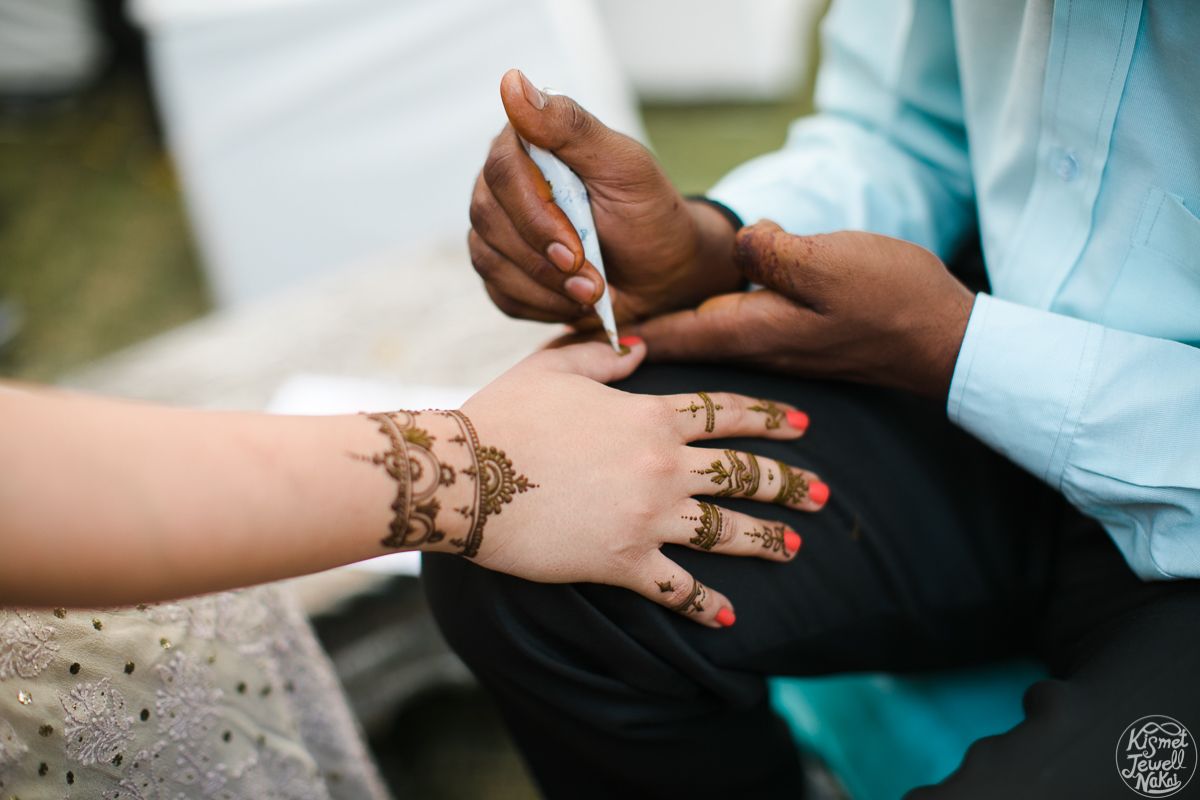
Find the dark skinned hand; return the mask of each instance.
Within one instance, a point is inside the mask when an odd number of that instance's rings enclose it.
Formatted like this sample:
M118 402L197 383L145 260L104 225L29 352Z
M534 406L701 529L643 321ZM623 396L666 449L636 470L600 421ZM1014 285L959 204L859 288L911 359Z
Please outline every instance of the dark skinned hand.
M578 174L587 187L618 322L627 322L694 305L710 295L734 290L741 282L732 261L733 231L722 216L706 204L685 201L646 148L631 138L610 129L568 97L543 94L517 70L511 70L503 77L499 93L510 122L494 141L472 193L468 242L471 259L494 303L509 316L534 320L566 322L583 331L599 327L592 309L604 287L596 268L585 260L579 236L552 199L549 186L522 146L520 138L553 152Z
M664 315L620 332L645 338L650 356L655 360L736 361L786 373L833 378L893 387L935 398L946 397L975 296L950 274L936 255L912 243L880 235L848 231L812 236L792 236L770 221L743 228L737 235L735 260L745 278L766 288L712 297L695 309Z

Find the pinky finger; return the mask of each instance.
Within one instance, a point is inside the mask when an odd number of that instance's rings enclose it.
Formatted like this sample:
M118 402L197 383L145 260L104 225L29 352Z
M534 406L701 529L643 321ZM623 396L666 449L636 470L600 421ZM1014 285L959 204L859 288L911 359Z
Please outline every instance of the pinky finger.
M732 603L722 594L706 586L677 564L659 551L655 551L645 560L643 568L634 579L636 583L632 588L647 598L679 614L707 627L718 629L732 626L736 619Z

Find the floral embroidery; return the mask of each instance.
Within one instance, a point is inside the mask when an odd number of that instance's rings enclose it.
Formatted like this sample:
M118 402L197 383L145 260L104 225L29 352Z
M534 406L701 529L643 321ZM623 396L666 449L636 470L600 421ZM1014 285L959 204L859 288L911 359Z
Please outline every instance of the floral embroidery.
M318 780L319 776L302 761L288 756L279 751L264 748L262 752L261 765L267 777L267 784L271 789L263 800L330 800L323 781Z
M155 668L164 685L156 693L156 709L158 717L159 732L168 736L172 740L198 739L211 731L217 716L217 705L224 694L216 686L210 671L204 664L178 651L167 664L159 665Z
M120 691L112 687L108 677L93 683L76 685L66 697L59 696L65 713L64 730L67 756L84 765L110 762L120 754L133 735L130 729L133 718L126 714L126 701Z
M118 800L382 800L388 796L365 753L335 677L298 606L274 587L201 597L177 603L65 615L56 620L50 611L0 612L4 663L12 676L20 669L42 671L36 681L13 685L0 698L0 797L37 795L45 777L62 781L73 768L72 796ZM17 690L29 688L39 701L58 693L66 723L28 715L17 699ZM5 762L24 764L20 785L11 783ZM11 732L2 719L9 707L26 716L12 720ZM48 776L39 776L37 765L44 760L52 765ZM92 619L102 619L104 636L96 635ZM75 685L80 678L97 682Z
M48 666L60 648L55 638L56 632L55 626L45 623L28 613L0 611L0 680L18 677L29 679L35 677Z
M16 763L24 754L28 752L28 748L18 736L10 724L5 719L0 719L0 771Z

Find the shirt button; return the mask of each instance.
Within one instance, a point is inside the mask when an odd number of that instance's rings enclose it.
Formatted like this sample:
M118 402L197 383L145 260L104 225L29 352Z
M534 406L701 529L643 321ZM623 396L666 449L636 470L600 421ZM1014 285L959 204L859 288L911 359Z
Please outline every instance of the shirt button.
M1056 175L1065 182L1069 182L1073 180L1078 176L1079 170L1079 164L1073 150L1067 150L1060 153L1055 160L1054 165L1054 170Z

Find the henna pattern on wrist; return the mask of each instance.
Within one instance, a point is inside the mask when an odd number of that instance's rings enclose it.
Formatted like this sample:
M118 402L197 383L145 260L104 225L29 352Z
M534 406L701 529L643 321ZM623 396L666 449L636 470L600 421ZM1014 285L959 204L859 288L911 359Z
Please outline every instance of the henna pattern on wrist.
M724 497L739 494L752 498L758 491L760 483L760 468L756 457L750 453L740 454L733 450L726 449L723 456L730 461L727 467L721 459L714 460L705 470L691 470L695 474L711 476L711 482L722 487L713 496ZM741 455L745 456L745 461L742 460Z
M775 402L763 399L754 405L748 407L748 410L762 413L766 415L765 426L766 430L774 430L779 429L786 414Z
M666 581L655 581L656 584L660 592L667 593L674 591L673 583L670 579Z
M785 463L777 460L776 464L780 473L780 486L777 494L773 502L793 504L800 502L808 496L809 487L806 478L798 471L794 471Z
M481 446L471 421L459 411L435 411L423 412L395 411L397 412L365 414L388 439L389 449L372 455L348 454L356 460L382 467L396 485L396 496L390 506L394 515L389 525L389 533L380 543L386 547L411 549L442 542L447 534L438 526L438 515L443 510L438 491L454 487L460 474L472 480L471 502L453 509L471 523L466 536L449 540L466 557L477 556L488 517L497 514L519 494L539 487L525 476L517 474L511 461L503 451L491 446ZM465 464L457 469L446 461L451 454L434 450L436 439L418 419L424 413L453 420L461 431L447 441L463 451Z
M672 606L671 610L690 614L704 612L704 607L703 603L707 601L707 590L705 586L697 580L693 579L693 586L687 597L682 601Z
M760 541L762 547L773 552L785 552L785 543L784 539L786 526L782 525L765 525L762 530L755 528L745 532L746 537Z
M699 524L694 530L696 535L690 539L690 543L705 551L710 550L721 541L726 521L719 506L704 501L697 501L700 509L700 516L683 516L683 520L698 522Z
M389 438L390 449L370 456L351 454L353 458L382 467L397 484L397 495L391 506L395 514L389 527L390 533L380 542L387 548L412 548L440 542L446 535L436 525L441 506L436 494L439 488L453 485L456 480L455 470L442 462L433 451L434 437L424 428L417 425L416 415L405 410L386 414L370 414L366 417L379 425L379 431Z
M474 464L461 471L475 479L474 524L465 539L454 539L450 542L461 547L463 556L470 558L476 556L482 542L485 525L489 516L501 513L503 506L512 502L513 496L539 487L525 476L517 474L511 461L503 451L491 446L481 446L473 424L467 416L458 411L451 411L447 414L457 420L469 438L469 442L457 436L453 441L465 446L469 444L473 452Z
M705 410L705 432L713 432L715 428L715 411L725 409L722 405L714 403L711 397L705 392L701 391L696 393L702 402L702 406L693 401L687 406L675 410L680 413L691 413L693 420L699 411Z

